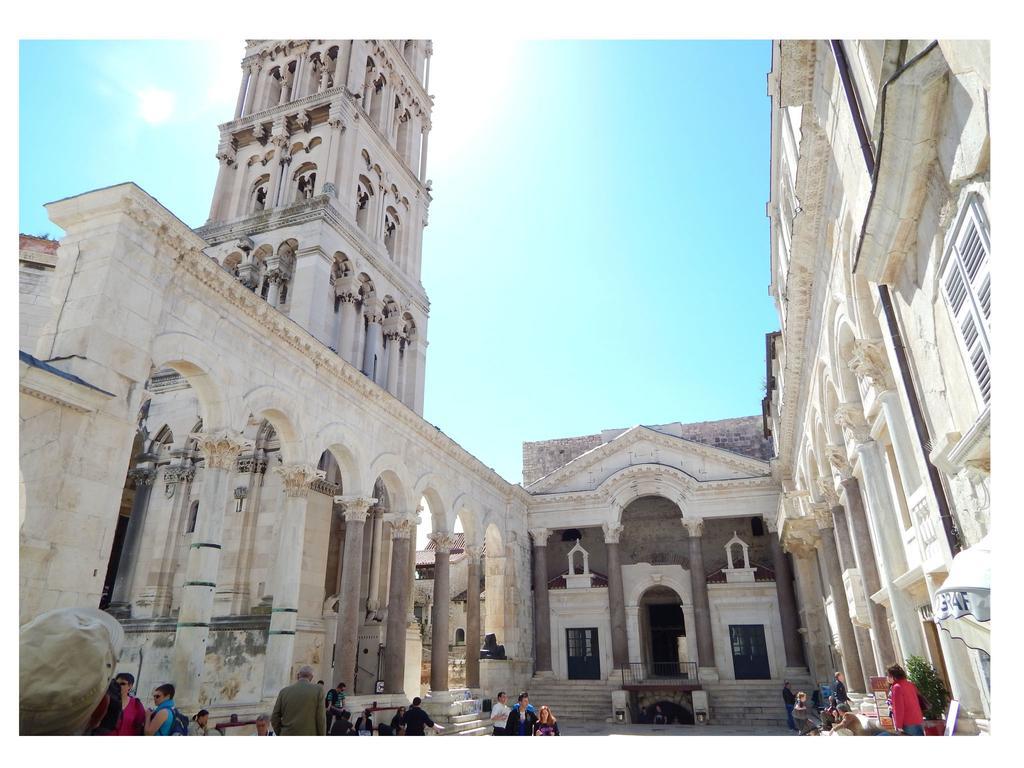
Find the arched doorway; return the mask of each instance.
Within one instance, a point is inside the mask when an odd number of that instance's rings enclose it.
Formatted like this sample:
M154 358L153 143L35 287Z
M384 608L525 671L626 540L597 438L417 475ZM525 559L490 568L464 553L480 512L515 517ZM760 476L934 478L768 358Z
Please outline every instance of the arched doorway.
M686 632L686 625L681 598L671 588L655 585L644 592L640 600L640 632L642 656L649 677L676 678L686 676L689 659Z

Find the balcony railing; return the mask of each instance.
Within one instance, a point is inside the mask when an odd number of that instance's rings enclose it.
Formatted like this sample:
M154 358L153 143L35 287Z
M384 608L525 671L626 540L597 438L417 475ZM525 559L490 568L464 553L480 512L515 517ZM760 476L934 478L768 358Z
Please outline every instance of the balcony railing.
M623 686L630 685L634 686L641 685L646 686L673 685L681 683L698 684L698 671L696 662L657 662L649 663L639 662L629 664L622 669L622 680Z

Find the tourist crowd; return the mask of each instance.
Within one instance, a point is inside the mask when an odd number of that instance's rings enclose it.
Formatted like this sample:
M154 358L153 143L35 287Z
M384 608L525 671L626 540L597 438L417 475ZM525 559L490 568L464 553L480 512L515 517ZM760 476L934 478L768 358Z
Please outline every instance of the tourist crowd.
M87 608L66 608L48 611L20 628L20 682L19 723L21 735L201 736L222 735L225 729L254 724L256 735L426 735L426 728L443 731L421 707L422 700L416 696L409 707L399 707L389 723L374 723L376 708L365 708L354 722L345 702L347 695L344 681L324 694L323 681L313 683L314 669L305 665L299 670L296 682L280 690L271 715L261 714L252 722L232 721L212 726L207 709L201 709L190 718L175 705L175 686L167 682L154 688L150 707L134 695L135 675L114 669L125 637L119 623L106 612ZM513 708L508 706L504 691L490 713L495 735L559 735L557 720L547 705L535 710L524 691Z

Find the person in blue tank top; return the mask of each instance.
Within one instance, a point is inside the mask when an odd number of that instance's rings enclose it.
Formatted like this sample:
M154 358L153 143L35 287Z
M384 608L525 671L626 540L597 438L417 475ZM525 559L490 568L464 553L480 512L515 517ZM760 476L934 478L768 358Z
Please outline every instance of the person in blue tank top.
M155 707L148 712L144 735L166 736L170 735L174 722L174 701L175 687L168 683L159 686L154 690L153 697Z

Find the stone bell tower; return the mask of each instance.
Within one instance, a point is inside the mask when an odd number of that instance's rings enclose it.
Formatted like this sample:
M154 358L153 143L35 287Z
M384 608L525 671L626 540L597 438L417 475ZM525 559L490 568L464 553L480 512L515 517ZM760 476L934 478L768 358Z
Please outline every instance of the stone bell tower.
M429 302L420 281L422 238L431 198L425 171L432 101L427 91L432 43L424 40L248 40L242 64L242 77L233 121L221 125L217 156L220 166L208 222L197 231L211 246L206 252L242 282L416 412L422 413Z

